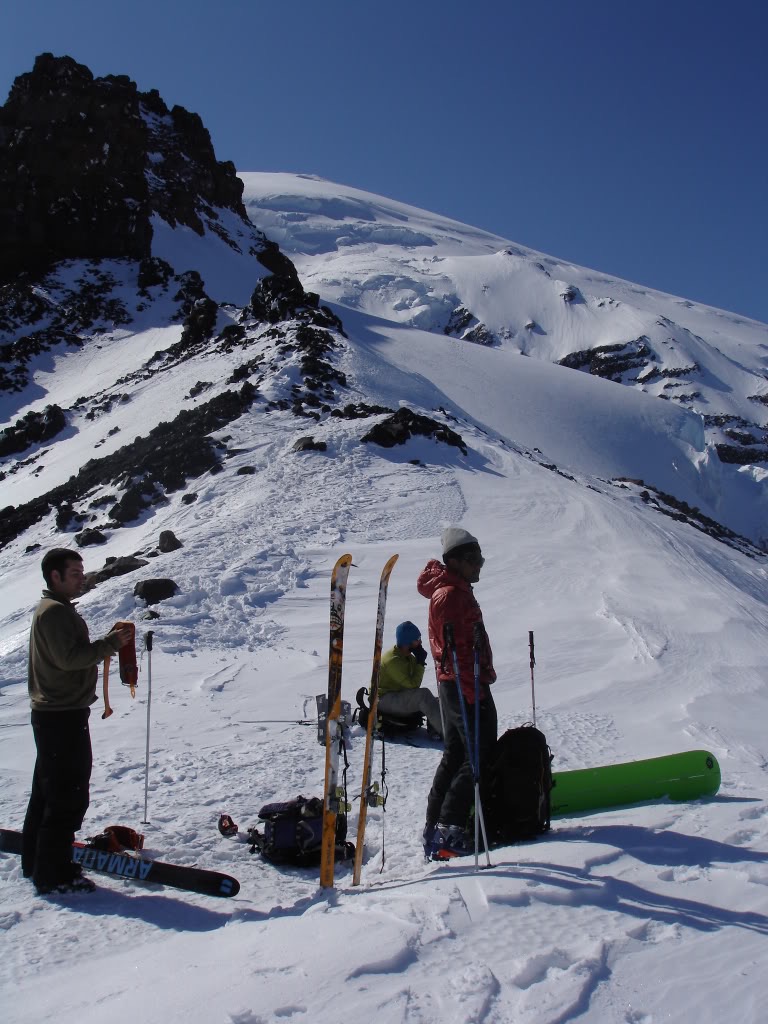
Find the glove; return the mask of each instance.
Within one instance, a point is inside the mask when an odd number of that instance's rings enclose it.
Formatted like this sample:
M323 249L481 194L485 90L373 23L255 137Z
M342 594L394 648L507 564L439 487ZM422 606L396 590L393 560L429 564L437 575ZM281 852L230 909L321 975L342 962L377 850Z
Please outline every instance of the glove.
M428 655L425 649L421 643L419 645L411 650L415 658L420 665L426 665Z

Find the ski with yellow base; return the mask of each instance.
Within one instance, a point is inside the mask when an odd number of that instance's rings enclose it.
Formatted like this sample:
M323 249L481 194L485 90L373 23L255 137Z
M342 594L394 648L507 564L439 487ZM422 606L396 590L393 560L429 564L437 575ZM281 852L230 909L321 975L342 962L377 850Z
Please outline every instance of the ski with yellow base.
M339 558L334 567L331 580L329 666L326 730L325 741L326 751L320 877L320 886L326 888L333 887L335 855L337 818L339 813L346 813L343 791L338 784L338 763L343 741L343 733L340 721L344 618L347 579L352 560L351 555L345 554Z

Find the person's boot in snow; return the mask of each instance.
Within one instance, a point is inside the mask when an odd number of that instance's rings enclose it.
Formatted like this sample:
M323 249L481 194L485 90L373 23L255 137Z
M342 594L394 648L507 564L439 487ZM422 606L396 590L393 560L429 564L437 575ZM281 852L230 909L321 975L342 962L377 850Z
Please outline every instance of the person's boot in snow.
M472 852L473 844L467 832L463 827L456 825L438 824L431 842L432 851L431 858L435 860L443 860L458 856L463 856Z

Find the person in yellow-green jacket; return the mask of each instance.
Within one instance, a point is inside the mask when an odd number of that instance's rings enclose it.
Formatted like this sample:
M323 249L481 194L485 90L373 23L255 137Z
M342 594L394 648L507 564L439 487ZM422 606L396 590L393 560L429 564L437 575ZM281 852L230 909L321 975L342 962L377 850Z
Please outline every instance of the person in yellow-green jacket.
M379 681L378 712L384 716L404 716L420 713L426 717L428 733L433 738L443 738L440 704L437 698L430 690L421 687L428 654L422 645L420 631L411 621L404 621L396 627L395 646L385 653L382 658Z

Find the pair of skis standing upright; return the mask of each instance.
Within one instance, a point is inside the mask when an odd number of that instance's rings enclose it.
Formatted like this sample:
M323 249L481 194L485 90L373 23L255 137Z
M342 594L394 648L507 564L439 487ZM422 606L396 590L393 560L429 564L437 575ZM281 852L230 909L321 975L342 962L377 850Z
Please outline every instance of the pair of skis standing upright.
M337 815L342 809L343 789L338 784L338 764L343 738L340 720L344 617L347 578L353 558L347 554L339 558L333 570L331 584L329 671L325 777L320 882L322 887L333 887ZM395 554L386 563L381 574L379 589L372 672L369 694L370 710L367 726L356 847L353 874L353 886L360 883L368 807L377 805L380 800L371 782L373 746L373 732L375 728L388 582L399 556ZM479 796L478 737L476 733L474 757L470 751L475 787L475 802L479 812L475 817L475 861L477 866L479 845L478 824L482 831L487 857L487 841ZM456 677L458 681L455 645L451 631L445 638L453 654ZM462 698L461 705L465 734L470 741L466 711Z
M348 810L342 804L344 794L338 783L338 764L343 738L340 720L344 617L347 578L352 561L352 556L347 554L339 558L332 572L331 591L328 703L326 733L326 753L320 879L321 887L333 887L334 879L336 825L339 812ZM392 570L399 557L396 553L386 563L381 574L379 589L372 673L369 696L370 710L367 726L358 828L353 875L353 885L359 884L362 866L365 827L369 802L374 799L370 782L373 748L373 729L375 724L388 583Z

